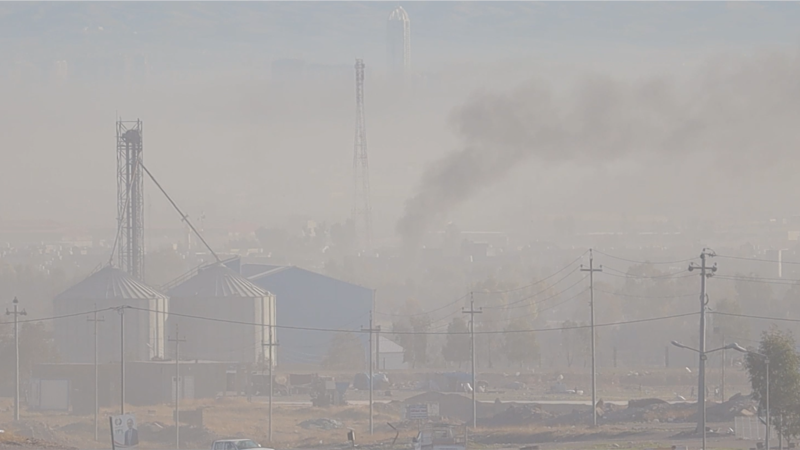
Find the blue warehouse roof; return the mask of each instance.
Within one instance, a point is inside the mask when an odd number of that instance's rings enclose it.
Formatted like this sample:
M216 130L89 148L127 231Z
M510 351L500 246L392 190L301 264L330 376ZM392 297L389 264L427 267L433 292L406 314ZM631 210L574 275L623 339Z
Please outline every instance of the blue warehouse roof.
M356 330L363 326L369 326L369 315L373 302L373 290L369 288L337 279L294 266L280 266L260 264L242 264L234 263L232 267L238 267L242 275L256 285L276 295L276 318L278 326L315 328L345 330ZM326 354L333 333L322 331L308 331L279 328L277 333L281 346L278 356L279 363L318 363Z

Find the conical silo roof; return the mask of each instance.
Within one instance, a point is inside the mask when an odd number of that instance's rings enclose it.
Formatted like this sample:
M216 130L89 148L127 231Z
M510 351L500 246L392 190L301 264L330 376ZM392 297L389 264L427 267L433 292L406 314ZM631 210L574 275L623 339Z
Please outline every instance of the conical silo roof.
M268 292L254 284L232 270L220 264L215 264L208 267L200 269L196 275L169 290L169 297L182 298L194 297L207 298L224 298L228 297L245 298L260 298L268 296Z
M115 299L135 300L142 299L166 299L167 297L153 288L133 278L123 270L111 266L107 266L94 273L82 281L64 291L55 298L56 301L71 300L95 300L99 301Z

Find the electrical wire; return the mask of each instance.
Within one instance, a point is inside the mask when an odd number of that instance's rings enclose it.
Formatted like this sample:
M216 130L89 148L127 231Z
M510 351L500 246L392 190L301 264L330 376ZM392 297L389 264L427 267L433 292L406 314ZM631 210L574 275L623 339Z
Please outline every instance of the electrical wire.
M609 254L596 249L593 249L594 252L608 257L622 261L639 264L657 264L661 265L666 264L674 264L690 262L699 259L698 257L680 260L670 261L657 262L653 261L641 261L624 258Z
M800 280L794 279L783 279L767 278L751 277L735 276L715 275L713 279L719 279L723 280L736 281L751 282L769 284L782 285L786 285L793 286L800 285Z
M620 297L640 298L645 299L670 299L690 297L697 296L697 293L685 294L681 295L663 296L648 296L627 294L617 293L606 291L595 287L594 290L602 293Z
M586 287L585 289L572 296L569 297L561 301L538 310L532 313L521 316L514 315L516 316L495 320L478 320L477 323L479 325L489 323L495 323L500 322L511 321L517 319L523 319L537 316L542 313L552 309L556 308L565 304L575 299L589 291L589 287Z
M615 322L600 324L594 324L596 328L642 323L699 315L699 312L687 313L624 321ZM483 330L473 332L476 334L498 334L553 331L590 328L592 325L577 325L576 326L549 328L530 329L518 330ZM170 312L169 315L173 316L214 322L234 324L258 327L269 326L257 323L200 316ZM271 327L278 330L283 329L322 332L345 332L352 333L355 331L341 329L278 325L272 325ZM396 335L431 335L470 334L470 332L459 332L455 333L441 332L390 331L386 331L385 333ZM123 308L146 312L155 312L155 310L129 306ZM369 330L357 330L356 333L369 333Z
M730 313L715 311L710 311L709 314L711 314L727 316L743 318L747 318L759 320L781 321L788 322L793 322L795 323L800 322L800 319L792 318L787 318L773 317L743 314Z
M520 300L515 302L509 303L508 305L490 306L483 308L491 310L498 309L507 310L537 305L551 299L555 298L568 291L577 285L583 282L587 277L585 276L575 282L562 290L555 293L549 296L530 303L519 305L523 301L529 300L535 296L531 296ZM536 294L542 293L546 291L543 291Z
M407 314L387 313L375 311L375 314L394 317L410 317L432 313L453 305L462 300L471 294L476 295L485 295L502 294L514 292L538 285L557 275L573 265L589 252L585 250L583 253L563 267L555 272L542 279L530 284L516 288L500 291L473 291L458 298L452 302L436 309L425 312ZM566 275L569 275L579 270L578 267ZM563 278L554 283L553 286L563 280ZM534 296L547 290L544 290L532 295Z
M506 290L498 291L481 291L475 292L475 294L488 295L498 294L502 294L519 291L524 289L538 285L562 272L568 268L582 259L589 251L584 251L583 253L566 265L557 271L540 280L527 285L516 288Z
M721 258L739 260L776 263L794 265L800 265L800 262L788 261L782 261L765 259L757 258L743 257L727 255L721 255L717 254L716 257Z
M369 330L358 330L327 328L281 325L267 325L258 323L217 318L170 312L170 316L221 323L259 327L270 327L277 330L294 330L322 332L369 333ZM19 321L17 323L39 322L74 317L93 313L113 310L118 311L127 309L145 312L162 312L160 311L126 305L118 307L111 307L78 313ZM595 324L596 328L652 322L692 316L700 314L699 312L686 313L623 321ZM500 334L557 331L591 328L591 325L576 325L575 326L548 328L540 328L517 330L482 330L473 332L477 334ZM458 332L454 333L444 332L387 331L385 333L396 335L429 335L470 334L470 332ZM780 320L800 322L800 319L787 319L740 315L744 317L749 317L770 320ZM0 325L12 325L14 321L0 323ZM717 314L733 315L734 314L714 312Z
M82 312L66 314L62 315L33 319L29 319L17 320L16 323L20 324L27 323L33 323L40 322L49 321L68 318L92 314L96 312L98 313L113 310L118 308L115 307L109 307L101 309ZM5 322L0 322L0 325L13 325L15 322L13 321L9 321Z
M425 311L417 313L404 314L386 313L375 311L375 314L394 317L413 317L421 315L424 315L439 311L446 308L454 305L465 298L470 294L468 293L456 299L452 302L437 308L429 311Z
M614 276L621 276L626 278L647 279L657 279L680 278L684 277L676 275L685 274L689 272L688 269L678 271L664 274L652 276L642 275L634 275L618 269L604 265L602 267L605 273ZM618 275L611 273L605 272L606 269L620 274L622 275Z

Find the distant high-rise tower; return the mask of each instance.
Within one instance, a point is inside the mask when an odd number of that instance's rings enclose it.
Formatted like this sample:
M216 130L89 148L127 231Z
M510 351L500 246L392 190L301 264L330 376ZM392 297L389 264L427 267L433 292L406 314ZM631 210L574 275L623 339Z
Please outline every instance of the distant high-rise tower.
M356 74L356 120L353 164L354 176L354 198L353 219L356 235L356 243L359 251L370 250L371 246L371 216L370 193L367 146L366 137L364 103L364 90L365 66L362 59L357 59L355 64Z
M410 20L408 14L403 8L399 6L389 14L387 32L387 47L390 71L394 73L405 74L410 70Z
M142 140L142 122L138 120L129 122L118 120L116 125L117 131L117 161L118 197L118 224L119 228L118 245L119 267L137 280L144 281L144 223L143 178L141 166L143 145Z

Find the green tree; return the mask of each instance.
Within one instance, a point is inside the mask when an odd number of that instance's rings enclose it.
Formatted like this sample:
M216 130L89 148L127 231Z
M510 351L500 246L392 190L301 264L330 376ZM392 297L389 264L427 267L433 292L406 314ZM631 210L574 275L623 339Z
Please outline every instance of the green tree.
M445 360L449 362L457 362L460 368L463 362L469 361L471 356L470 351L470 338L468 334L469 329L465 320L461 317L455 317L448 326L446 342L442 349L442 354Z
M403 309L404 313L394 318L392 325L392 330L397 333L397 340L404 349L404 362L410 363L413 369L420 365L425 365L428 361L428 337L427 332L430 331L431 323L430 317L422 311L419 302L413 299L407 300Z
M506 328L505 340L503 350L505 355L509 362L518 363L520 367L533 364L539 358L539 346L534 332L525 332L522 330L531 330L531 325L525 318L518 318L513 320Z
M416 368L419 365L425 365L428 361L428 337L427 332L430 331L431 321L427 314L412 317L411 322L411 326L414 333L412 337L413 358L410 362L412 363L412 368Z
M322 362L322 366L329 369L347 369L351 370L355 368L359 370L365 366L365 349L362 342L355 333L351 332L335 334L332 340L328 351Z
M798 407L800 403L800 356L795 349L795 340L791 333L772 328L763 333L757 352L769 357L769 379L770 421L779 434L779 438L789 438L800 436L800 411ZM767 386L766 381L767 365L763 357L748 352L745 359L745 366L750 379L754 397L759 403L759 414L765 410Z

